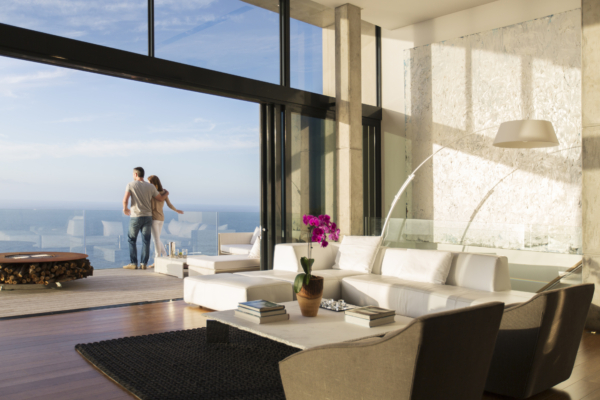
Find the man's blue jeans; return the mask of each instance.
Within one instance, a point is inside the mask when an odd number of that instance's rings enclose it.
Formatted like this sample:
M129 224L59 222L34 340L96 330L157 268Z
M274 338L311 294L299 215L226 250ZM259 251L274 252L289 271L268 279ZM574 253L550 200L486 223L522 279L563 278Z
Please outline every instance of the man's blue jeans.
M142 236L142 241L143 243L141 257L141 264L147 265L149 259L150 251L152 217L148 216L142 217L131 217L130 220L128 235L129 248L130 252L130 262L135 265L138 265L137 258L137 247L136 245L138 234L141 230Z

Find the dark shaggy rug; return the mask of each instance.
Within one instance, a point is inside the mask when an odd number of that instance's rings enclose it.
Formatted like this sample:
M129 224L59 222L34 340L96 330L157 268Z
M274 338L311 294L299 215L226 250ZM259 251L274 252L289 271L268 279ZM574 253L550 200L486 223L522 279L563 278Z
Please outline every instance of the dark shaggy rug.
M229 343L206 343L206 328L188 330L110 340L93 343L76 345L75 350L94 366L115 382L141 400L232 399L285 399L277 362L301 350L230 327L229 336Z

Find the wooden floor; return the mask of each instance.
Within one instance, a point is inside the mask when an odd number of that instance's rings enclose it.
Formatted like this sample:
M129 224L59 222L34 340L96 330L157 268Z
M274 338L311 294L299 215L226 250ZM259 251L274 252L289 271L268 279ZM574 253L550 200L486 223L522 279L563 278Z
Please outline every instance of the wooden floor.
M129 395L91 366L73 349L76 344L115 338L194 328L205 326L205 319L201 316L206 310L188 306L181 301L124 307L0 321L0 400L23 399L66 400L83 399L105 400L112 399L132 399ZM572 377L555 388L531 398L537 400L563 400L571 399L600 400L600 335L593 335L586 331L583 335L582 341ZM485 394L484 399L506 399L502 397Z

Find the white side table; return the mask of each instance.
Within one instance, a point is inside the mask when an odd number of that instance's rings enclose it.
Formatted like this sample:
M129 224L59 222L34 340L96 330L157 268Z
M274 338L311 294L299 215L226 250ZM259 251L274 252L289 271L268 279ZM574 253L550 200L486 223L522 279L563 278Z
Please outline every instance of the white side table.
M156 257L154 261L154 272L174 276L183 279L185 275L184 269L187 269L186 259L184 258Z

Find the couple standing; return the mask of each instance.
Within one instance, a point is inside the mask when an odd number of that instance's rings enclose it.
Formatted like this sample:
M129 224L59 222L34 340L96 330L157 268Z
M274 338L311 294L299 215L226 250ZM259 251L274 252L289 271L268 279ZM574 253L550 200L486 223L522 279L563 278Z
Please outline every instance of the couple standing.
M123 213L131 217L128 232L128 238L130 254L130 263L122 268L129 269L138 269L137 248L136 244L138 235L141 230L143 244L139 269L151 268L155 265L148 266L151 236L153 237L155 246L155 258L167 254L160 240L160 236L164 222L163 208L165 201L172 210L183 215L183 211L176 209L170 202L168 198L169 192L163 188L158 177L154 175L148 177L149 183L144 181L145 172L141 166L133 169L133 181L128 184L123 202ZM131 210L127 207L131 198Z

